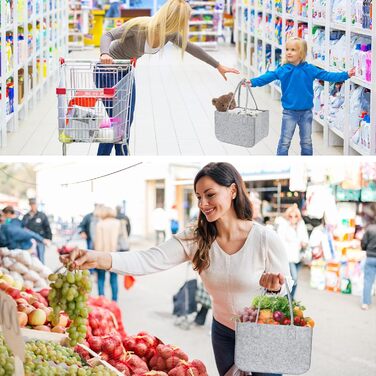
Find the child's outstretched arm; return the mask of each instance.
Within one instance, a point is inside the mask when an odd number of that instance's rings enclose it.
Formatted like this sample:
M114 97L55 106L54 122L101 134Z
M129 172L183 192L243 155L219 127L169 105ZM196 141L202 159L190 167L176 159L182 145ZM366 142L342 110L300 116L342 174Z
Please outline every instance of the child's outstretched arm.
M261 87L266 85L270 83L275 80L279 79L277 71L269 71L264 74L258 77L253 78L249 80L249 84L253 87Z
M314 72L314 78L326 81L333 82L341 82L345 81L351 77L355 75L355 68L353 68L347 72L342 72L338 73L330 72L323 70L317 67L313 66Z

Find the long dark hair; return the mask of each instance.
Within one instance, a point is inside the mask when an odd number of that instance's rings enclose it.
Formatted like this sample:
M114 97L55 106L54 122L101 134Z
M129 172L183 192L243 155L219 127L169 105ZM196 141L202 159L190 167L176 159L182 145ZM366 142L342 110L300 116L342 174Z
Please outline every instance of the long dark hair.
M246 190L244 182L240 174L231 164L224 162L213 163L213 162L203 167L198 173L194 180L194 189L196 193L196 184L201 178L207 176L221 186L229 187L233 184L236 184L237 192L235 199L233 201L237 218L244 220L252 220L253 214L253 209ZM198 246L198 248L193 258L194 269L200 273L210 266L210 257L209 253L211 246L218 234L215 222L208 222L204 214L200 211L198 218L197 225L194 230L193 239Z

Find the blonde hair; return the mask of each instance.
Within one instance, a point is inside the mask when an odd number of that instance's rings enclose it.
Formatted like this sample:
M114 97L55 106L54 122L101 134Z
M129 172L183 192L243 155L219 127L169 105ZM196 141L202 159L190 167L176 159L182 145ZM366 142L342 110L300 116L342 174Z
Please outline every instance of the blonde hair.
M302 220L301 212L300 211L297 205L298 204L293 204L292 206L288 207L284 213L284 218L287 220L289 220L289 217L294 214L297 215L298 219L298 221Z
M116 213L115 209L112 208L107 206L104 206L100 209L99 216L102 220L109 218L116 218Z
M151 17L137 17L126 22L125 30L122 37L123 43L130 28L137 27L139 32L145 32L147 37L147 41L152 48L162 48L166 43L166 37L178 32L181 43L182 55L183 55L188 43L189 20L191 15L191 6L184 0L169 0Z
M286 48L287 46L287 44L291 42L295 42L298 46L300 54L301 62L303 62L306 60L308 48L307 46L307 42L303 39L299 37L291 37L287 39L286 44ZM285 55L282 63L284 64L288 63L286 57Z

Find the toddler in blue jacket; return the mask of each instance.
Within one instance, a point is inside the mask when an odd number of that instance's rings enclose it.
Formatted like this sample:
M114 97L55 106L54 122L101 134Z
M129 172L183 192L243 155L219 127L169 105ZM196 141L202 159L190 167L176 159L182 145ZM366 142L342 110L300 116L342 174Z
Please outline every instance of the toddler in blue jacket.
M281 66L274 71L269 71L263 75L250 80L249 84L254 87L260 87L268 84L275 80L280 80L281 84L282 96L281 100L283 108L282 128L277 151L277 155L287 155L296 126L298 124L300 137L301 155L312 155L313 151L311 135L313 115L312 111L313 105L313 81L316 79L333 82L341 82L347 80L356 73L354 68L347 72L336 73L328 72L306 62L307 50L307 44L305 40L297 37L291 37L286 43L285 60Z

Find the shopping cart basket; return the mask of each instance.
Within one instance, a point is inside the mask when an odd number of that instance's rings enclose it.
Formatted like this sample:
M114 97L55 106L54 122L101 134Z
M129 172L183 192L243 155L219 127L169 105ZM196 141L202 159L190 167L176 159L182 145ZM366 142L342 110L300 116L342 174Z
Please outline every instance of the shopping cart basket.
M93 60L70 60L60 59L60 80L56 93L58 97L58 123L59 139L62 144L62 153L66 156L66 145L73 142L96 143L96 142L126 144L128 143L130 130L130 112L132 91L134 80L135 59L127 60L114 60L114 64L101 64Z

